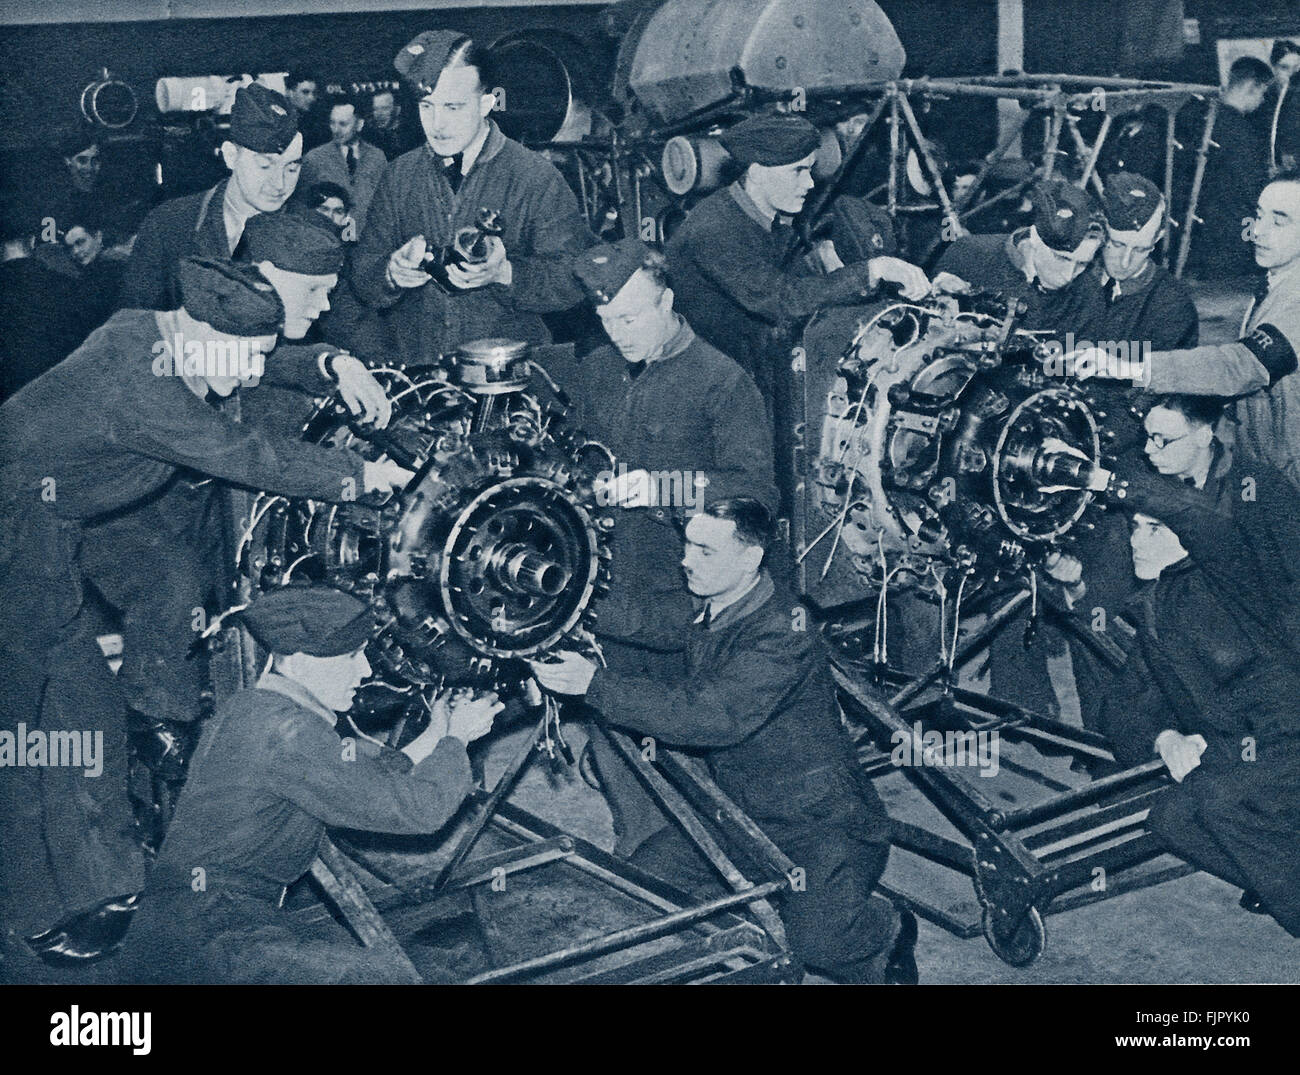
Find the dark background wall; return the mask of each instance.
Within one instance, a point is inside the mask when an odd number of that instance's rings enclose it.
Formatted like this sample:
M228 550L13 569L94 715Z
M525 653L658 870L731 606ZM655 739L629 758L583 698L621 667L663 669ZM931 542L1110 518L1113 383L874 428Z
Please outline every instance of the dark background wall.
M105 65L134 86L143 105L133 131L153 122L153 82L162 75L201 75L282 70L305 63L320 71L328 82L391 78L391 58L406 41L425 28L454 27L487 40L527 28L562 28L588 43L590 71L607 71L617 44L605 33L602 7L523 5L519 6L278 17L17 25L0 30L0 150L25 152L48 141L49 131L77 117L79 92ZM1219 33L1300 33L1300 4L1295 0L1183 0L1184 14L1200 19L1202 44L1184 49L1175 62L1144 62L1144 43L1125 38L1126 15L1138 9L1161 9L1178 0L1025 0L1027 70L1136 75L1217 83L1213 43ZM991 74L996 70L996 0L877 0L895 25L909 56L906 75Z
M613 49L600 27L599 8L575 6L522 6L387 13L8 26L0 32L0 142L9 146L40 141L43 130L77 118L80 91L104 65L133 86L142 103L142 119L153 113L154 85L158 77L272 72L305 65L321 72L328 81L346 82L393 78L392 59L400 48L423 29L455 28L477 37L494 39L509 32L534 27L563 27L590 38L593 49Z

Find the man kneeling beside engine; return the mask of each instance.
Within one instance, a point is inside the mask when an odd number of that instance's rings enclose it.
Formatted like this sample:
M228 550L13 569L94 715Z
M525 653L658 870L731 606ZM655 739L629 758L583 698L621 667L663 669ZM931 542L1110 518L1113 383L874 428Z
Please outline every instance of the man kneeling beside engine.
M1164 478L1130 479L1127 498L1134 513L1131 543L1135 573L1143 583L1124 616L1132 622L1128 661L1109 690L1098 724L1111 740L1120 764L1137 765L1159 755L1177 785L1153 802L1147 825L1173 852L1199 868L1243 888L1242 907L1270 914L1293 936L1300 936L1300 855L1295 838L1300 824L1300 659L1281 614L1269 614L1280 580L1259 575L1242 540L1243 531L1202 492ZM1144 513L1159 508L1163 520Z
M572 651L531 665L541 686L560 693L585 696L609 724L702 755L719 786L763 829L804 874L804 889L784 892L781 910L795 955L808 966L844 982L915 984L916 919L871 892L884 871L889 852L889 822L875 793L858 769L840 720L826 658L815 630L804 630L804 617L792 598L779 592L762 564L773 533L772 517L758 501L740 497L719 500L688 521L683 562L688 587L703 605L688 638L688 674L680 684L601 669ZM665 817L661 827L630 854L630 862L683 888L712 896L720 882L708 863Z
M328 933L307 932L278 910L285 890L309 870L328 826L395 834L423 834L437 831L457 812L473 786L465 745L486 734L502 705L492 693L457 704L438 700L429 727L399 752L336 734L336 714L349 710L356 689L371 670L363 652L372 627L369 609L355 597L328 587L290 587L270 591L240 614L254 638L274 655L273 665L254 688L236 692L217 711L203 737L122 956L129 978L146 982L271 983L376 983L406 980L384 957L360 946L330 921Z

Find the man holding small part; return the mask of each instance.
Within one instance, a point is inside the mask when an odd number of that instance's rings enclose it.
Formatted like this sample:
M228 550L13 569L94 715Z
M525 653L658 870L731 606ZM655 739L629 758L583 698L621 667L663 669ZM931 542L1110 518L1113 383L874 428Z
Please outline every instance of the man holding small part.
M427 361L465 341L483 337L506 337L533 342L550 341L541 314L577 306L582 297L570 270L570 258L593 242L573 193L559 172L545 158L504 136L489 116L496 104L487 51L462 34L442 29L421 34L398 53L393 65L418 98L426 143L391 162L377 189L352 261L352 286L360 299L379 313L406 362ZM453 264L446 267L447 290L432 279L430 262L452 244L458 231L475 225L483 208L497 214L502 232L486 240L487 257L477 264Z

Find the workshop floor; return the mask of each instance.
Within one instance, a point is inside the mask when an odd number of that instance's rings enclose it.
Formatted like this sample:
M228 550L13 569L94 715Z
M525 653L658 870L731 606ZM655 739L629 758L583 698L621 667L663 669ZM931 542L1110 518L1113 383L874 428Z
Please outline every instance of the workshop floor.
M983 984L1112 983L1300 983L1300 941L1290 937L1271 918L1249 914L1237 906L1240 890L1207 875L1198 873L1047 918L1047 950L1033 966L1019 970L1000 962L981 937L962 940L929 923L921 922L917 956L922 983ZM558 778L549 776L544 765L535 762L524 773L509 801L607 850L613 846L611 817L603 799L570 770ZM936 867L931 880L900 858L885 879L903 886L933 884L926 893L973 917L979 912L970 883ZM492 743L484 760L489 786L520 749L531 730L521 730ZM920 809L902 775L889 775L880 791L893 816ZM565 730L576 753L582 747L582 731Z

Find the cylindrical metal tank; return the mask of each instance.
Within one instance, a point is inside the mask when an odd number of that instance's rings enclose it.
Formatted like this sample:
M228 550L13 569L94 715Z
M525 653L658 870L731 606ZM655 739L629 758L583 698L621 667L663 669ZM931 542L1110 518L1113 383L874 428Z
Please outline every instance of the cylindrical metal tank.
M738 69L748 85L778 91L808 90L899 78L906 54L889 20L873 0L667 0L651 16L639 18L623 44L617 69L627 80L627 90L660 122L673 122L725 99L732 91L732 70Z

